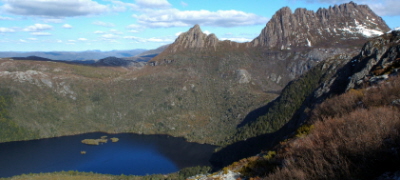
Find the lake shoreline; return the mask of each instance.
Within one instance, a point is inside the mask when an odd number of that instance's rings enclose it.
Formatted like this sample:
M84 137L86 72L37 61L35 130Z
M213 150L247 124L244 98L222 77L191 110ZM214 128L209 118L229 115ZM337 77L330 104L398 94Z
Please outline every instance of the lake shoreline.
M188 142L183 137L174 137L167 135L148 135L129 133L115 133L111 134L102 132L95 132L76 135L65 136L24 141L16 141L0 143L0 156L3 160L0 164L0 177L9 177L21 174L32 173L67 171L94 172L102 174L110 174L117 175L121 174L142 176L148 174L166 174L176 172L184 168L196 166L212 166L209 160L217 146ZM81 142L84 139L93 139L100 138L105 136L118 138L119 142L101 143L98 145L88 145Z
M0 140L0 145L1 143L16 142L21 142L35 140L41 140L55 138L63 137L68 136L73 136L85 134L94 133L102 133L110 135L121 134L125 134L142 135L152 135L159 136L157 135L163 136L167 136L175 138L183 138L186 142L202 144L206 145L210 145L214 146L221 147L221 146L215 144L211 144L194 141L191 141L184 137L180 136L175 136L168 134L149 134L130 132L116 132L98 131L89 131L87 132L69 133L64 135L48 136L39 138L25 139L13 141L9 141L1 142Z

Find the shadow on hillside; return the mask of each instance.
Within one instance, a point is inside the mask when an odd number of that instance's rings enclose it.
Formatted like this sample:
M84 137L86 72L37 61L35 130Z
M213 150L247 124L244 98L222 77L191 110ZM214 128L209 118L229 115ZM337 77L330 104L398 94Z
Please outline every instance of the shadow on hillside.
M213 166L213 171L217 171L224 167L229 165L236 161L238 161L241 159L256 155L257 154L264 150L270 149L278 143L286 138L288 134L290 134L295 130L297 126L293 126L294 124L298 124L297 120L293 119L280 129L273 133L266 134L248 139L244 141L240 141L232 144L213 154L210 159L210 162Z
M256 109L247 114L246 116L240 124L238 124L236 128L240 128L247 124L255 121L261 116L265 115L268 111L273 105L277 100L279 98L277 98L270 102L266 105Z

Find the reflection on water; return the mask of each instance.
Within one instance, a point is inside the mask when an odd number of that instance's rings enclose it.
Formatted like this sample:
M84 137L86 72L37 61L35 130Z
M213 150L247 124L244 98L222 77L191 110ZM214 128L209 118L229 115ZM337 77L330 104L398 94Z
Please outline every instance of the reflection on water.
M0 143L0 177L8 177L25 173L33 173L76 170L87 172L94 172L98 173L120 175L120 174L131 175L164 174L175 172L185 167L201 165L210 165L208 160L213 152L215 146L187 142L182 138L176 138L168 136L158 135L115 134L111 135L103 133L90 133L86 134L28 141ZM87 139L95 139L105 135L111 137L116 137L120 139L117 143L110 142L102 144L97 146L82 144L80 140ZM83 150L87 154L80 154Z

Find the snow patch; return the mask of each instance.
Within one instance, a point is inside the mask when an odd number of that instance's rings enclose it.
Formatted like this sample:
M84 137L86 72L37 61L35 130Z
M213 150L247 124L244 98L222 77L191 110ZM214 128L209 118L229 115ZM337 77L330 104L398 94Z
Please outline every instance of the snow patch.
M306 39L307 41L307 45L308 47L312 47L312 45L308 38Z
M395 28L387 32L388 33L390 33L394 31L400 31L400 27L396 27L398 28Z
M377 29L371 29L361 24L356 20L355 21L355 25L357 26L353 27L351 26L340 29L343 31L347 31L348 33L355 34L361 34L366 37L375 37L383 34L383 32L381 30Z

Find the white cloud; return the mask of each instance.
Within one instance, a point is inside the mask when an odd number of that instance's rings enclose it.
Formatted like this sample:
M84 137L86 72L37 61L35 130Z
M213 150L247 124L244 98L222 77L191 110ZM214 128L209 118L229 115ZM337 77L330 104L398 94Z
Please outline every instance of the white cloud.
M374 12L381 16L399 16L400 14L400 4L398 1L398 0L382 0L375 3L367 3Z
M211 34L211 32L207 30L203 31L203 33L205 33L207 35Z
M369 6L372 10L380 16L396 16L400 15L400 3L396 0L378 0L380 1L374 0L359 0L361 1L356 1L357 4L365 4ZM338 4L347 3L350 1L346 0L301 0L310 3L324 3L333 5L334 4ZM291 1L293 0L289 0L287 1Z
M32 32L39 31L48 30L52 29L52 26L51 25L43 24L34 24L36 25L29 26L23 29L23 31L27 31Z
M126 11L128 8L134 11L141 11L145 9L163 9L170 8L172 5L166 0L135 0L135 3L129 3L123 2L119 0L105 0L107 1L111 1L113 4L111 8L112 10L117 12Z
M119 37L113 34L105 34L100 37L102 37L108 39L118 38Z
M162 10L146 10L143 14L139 15L133 15L132 17L136 18L139 24L148 27L183 27L192 26L198 24L207 26L222 27L227 27L242 26L264 24L268 22L268 18L263 17L252 13L247 13L242 11L232 10L228 10L210 11L206 10L190 11L181 11L177 9L166 9Z
M27 38L32 41L36 41L38 39L36 38Z
M119 34L120 35L124 33L120 31L115 29L111 29L108 31L114 34Z
M0 33L10 33L15 32L15 30L11 28L0 27Z
M98 34L104 34L106 32L102 31L96 31L93 33Z
M175 32L175 36L178 36L184 32L177 32L176 34Z
M68 40L68 42L76 42L76 40Z
M167 39L157 38L153 38L155 37L147 39L147 42L170 42L174 41L174 40L166 38Z
M89 39L84 38L80 38L77 40L82 41L87 41Z
M152 42L161 43L172 42L175 40L168 38L154 38L156 37L148 38L144 38L133 36L125 36L124 39L128 39L133 40L133 41L143 43Z
M238 42L248 42L254 40L252 39L240 37L233 37L231 38L221 38L221 40L228 40Z
M101 21L94 21L92 24L105 27L113 27L116 26L112 23L105 22Z
M0 20L15 20L13 18L0 16Z
M31 35L40 36L50 36L51 34L52 33L44 32L32 32Z
M185 7L189 5L185 2L182 1L180 2L181 6Z
M61 19L53 18L51 19L44 19L43 21L46 23L61 23L65 20Z
M125 28L130 29L139 29L143 27L143 26L135 24L130 24L132 25L129 25Z
M71 29L73 27L69 24L65 24L61 27L68 29Z
M20 42L24 43L28 41L21 39L19 39L19 43Z
M152 8L156 9L161 8L167 8L171 6L171 4L166 0L135 0L136 4L143 8Z
M109 11L109 7L102 5L97 2L93 0L23 0L1 0L5 4L0 7L4 12L20 15L34 16L47 17L63 17L84 16L88 15L99 14Z

